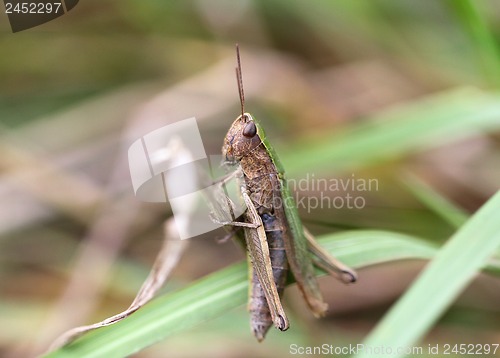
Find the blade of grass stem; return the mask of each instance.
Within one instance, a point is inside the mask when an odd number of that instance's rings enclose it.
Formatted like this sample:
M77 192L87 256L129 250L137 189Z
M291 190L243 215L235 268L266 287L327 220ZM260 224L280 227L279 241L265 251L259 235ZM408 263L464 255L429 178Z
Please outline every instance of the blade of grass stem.
M479 271L500 245L500 222L497 217L500 210L500 191L469 219L441 249L403 296L396 303L370 334L364 342L366 347L384 347L385 354L379 353L371 354L367 350L357 357L385 357L389 349L392 357L399 357L404 355L404 350L418 342L454 301L471 280L477 275Z
M115 325L103 328L85 335L69 345L47 355L47 357L120 357L132 354L167 337L189 329L203 322L221 315L232 309L245 304L247 300L247 269L245 263L239 263L210 275L181 290L159 297L125 320ZM370 230L366 231L361 230L321 236L318 241L329 251L344 262L356 268L397 260L410 259L431 259L437 250L435 246L423 240L406 235L391 232ZM325 274L319 269L317 274Z

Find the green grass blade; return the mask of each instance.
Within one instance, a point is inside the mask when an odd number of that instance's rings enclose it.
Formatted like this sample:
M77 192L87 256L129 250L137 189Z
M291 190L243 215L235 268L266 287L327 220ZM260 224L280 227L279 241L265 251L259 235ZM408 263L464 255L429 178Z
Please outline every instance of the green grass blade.
M371 265L392 261L408 259L419 259L428 260L434 257L437 250L436 246L423 240L409 235L386 231L378 230L357 230L325 235L319 237L319 241L324 248L348 265L357 268L365 267Z
M468 218L468 216L466 212L454 204L435 190L415 176L407 174L402 178L403 182L410 192L425 205L451 225L456 228L458 228L466 222Z
M395 353L398 348L405 348L413 345L428 331L472 279L500 245L500 222L497 217L500 210L500 190L447 242L400 300L394 305L365 341L366 346L391 348ZM365 352L358 357L376 357L385 355L369 354ZM403 356L402 355L391 355L392 357Z
M482 63L486 80L490 82L493 86L500 87L500 53L496 41L494 32L490 28L484 14L488 11L494 10L490 8L483 11L482 7L487 7L488 3L469 0L453 0L448 2L449 6L455 10L455 12L461 21L465 29L470 35L477 49L477 53Z
M500 129L500 95L481 92L470 88L466 88L436 95L413 102L383 113L367 123L352 126L339 133L335 133L296 144L292 149L280 151L280 159L289 174L294 175L321 168L326 168L330 171L337 170L345 170L379 163L390 159L399 158L411 153L442 145L451 141L457 141L477 133Z
M88 334L66 347L50 354L49 357L118 357L131 354L164 338L222 314L246 303L248 286L246 264L237 264L204 278L181 290L158 298L125 320L112 326L103 328ZM431 259L436 249L426 242L417 240L405 235L379 231L354 232L328 235L321 238L320 243L328 250L335 253L338 258L355 267L360 267L376 263L409 258L424 259Z
M229 310L245 304L247 300L247 292L248 286L246 264L237 264L206 277L181 290L159 297L123 321L87 334L69 345L49 354L48 357L120 357L129 355L172 335L188 329L207 320L220 316ZM357 268L390 261L408 259L431 259L437 251L436 247L429 243L410 236L396 233L370 230L371 231L355 231L326 235L320 238L318 242L339 259L353 267Z

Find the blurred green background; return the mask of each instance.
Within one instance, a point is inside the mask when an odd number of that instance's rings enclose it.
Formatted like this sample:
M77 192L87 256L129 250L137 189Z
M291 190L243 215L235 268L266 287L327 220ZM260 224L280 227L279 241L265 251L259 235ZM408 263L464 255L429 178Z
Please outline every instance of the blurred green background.
M372 0L260 1L85 1L63 17L32 29L12 34L5 14L0 15L0 287L0 355L7 357L29 356L42 352L57 335L72 327L101 320L126 308L141 285L162 242L162 223L170 213L161 205L140 203L133 195L127 163L127 146L142 135L165 124L196 116L208 154L218 154L227 129L239 112L238 92L234 75L236 41L240 43L247 110L260 119L292 178L303 178L312 173L321 178L377 178L380 188L363 194L367 204L362 210L338 209L302 210L304 222L316 235L351 229L384 229L413 235L440 245L500 187L500 119L497 94L500 84L500 3L496 1ZM331 309L328 317L317 321L310 315L295 287L288 288L284 301L293 326L286 334L272 330L264 343L258 345L249 330L247 313L243 306L137 353L137 357L288 357L290 345L346 344L361 341L426 263L408 260L362 268L358 285L346 287L327 277L321 279L322 289ZM481 274L421 343L500 343L499 279ZM243 258L241 250L230 242L219 246L212 237L190 240L190 247L164 290L171 291ZM445 197L453 206L444 210L435 210L422 193ZM428 128L437 128L431 135L419 135ZM381 123L394 132L374 129ZM315 196L314 189L299 195Z

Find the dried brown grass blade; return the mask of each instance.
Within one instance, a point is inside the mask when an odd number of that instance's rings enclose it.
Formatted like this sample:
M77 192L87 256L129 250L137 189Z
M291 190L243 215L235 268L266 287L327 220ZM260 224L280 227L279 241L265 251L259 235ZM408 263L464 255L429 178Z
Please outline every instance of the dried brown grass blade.
M89 325L82 326L71 329L60 336L53 342L49 350L52 351L69 343L76 339L85 333L96 329L114 324L129 316L150 301L164 284L177 264L181 256L187 245L186 240L179 240L173 219L169 219L165 224L165 234L162 247L148 276L131 305L125 311L109 317L102 321Z

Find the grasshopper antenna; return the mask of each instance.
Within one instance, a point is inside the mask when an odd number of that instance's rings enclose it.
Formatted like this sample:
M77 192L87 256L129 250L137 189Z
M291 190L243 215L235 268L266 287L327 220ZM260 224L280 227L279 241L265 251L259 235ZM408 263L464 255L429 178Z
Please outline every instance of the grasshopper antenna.
M236 75L239 93L241 108L241 113L243 119L244 113L244 107L245 101L243 87L241 64L239 46L237 43L236 45L237 64L236 71Z

